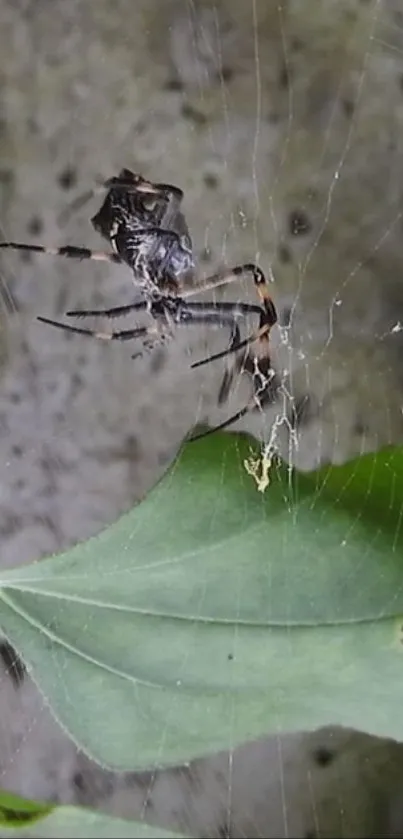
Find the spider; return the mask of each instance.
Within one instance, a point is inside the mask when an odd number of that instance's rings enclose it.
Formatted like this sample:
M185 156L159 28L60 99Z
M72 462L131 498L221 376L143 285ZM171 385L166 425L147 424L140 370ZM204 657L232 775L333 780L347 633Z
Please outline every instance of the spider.
M172 335L174 327L202 324L227 328L230 334L229 344L226 349L193 363L191 367L196 368L247 348L254 343L257 349L255 360L255 379L257 383L252 400L234 415L215 427L192 438L196 439L232 424L243 416L255 405L260 406L259 396L267 386L270 375L269 338L270 330L277 320L277 314L262 270L252 262L238 265L227 271L214 274L191 287L185 287L195 274L192 243L181 207L184 192L176 186L151 182L124 167L119 174L105 181L102 186L106 193L102 206L91 220L92 226L110 245L112 251L93 251L87 248L74 246L50 247L13 242L0 242L0 248L21 250L81 260L89 259L127 265L132 270L134 286L141 291L142 299L129 304L101 310L79 310L67 312L66 317L84 318L90 317L118 318L132 312L147 311L151 317L151 325L118 331L104 332L76 326L38 316L39 321L65 331L109 341L124 341L142 338L143 345L151 349L159 342ZM241 275L249 275L253 280L261 305L238 302L211 301L205 302L189 301L192 296L203 291L212 290L237 280ZM242 341L238 321L250 315L259 316L258 329ZM95 194L95 189L73 202L76 208Z

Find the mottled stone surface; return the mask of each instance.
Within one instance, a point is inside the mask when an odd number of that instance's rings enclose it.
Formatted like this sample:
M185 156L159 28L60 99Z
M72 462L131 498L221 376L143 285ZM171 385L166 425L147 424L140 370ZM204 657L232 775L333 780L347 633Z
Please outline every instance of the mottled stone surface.
M280 454L304 470L402 439L402 277L403 15L399 0L307 0L303 2L149 0L2 0L0 7L0 216L2 237L35 243L100 245L89 223L96 199L64 222L60 215L75 196L126 165L153 179L178 184L185 190L185 209L202 275L222 266L256 258L271 277L281 325L272 332L273 364L281 384L275 402L237 425L266 440L274 423ZM3 465L0 500L1 564L15 565L57 550L98 531L145 493L166 466L185 434L198 422L218 422L243 405L250 396L250 379L242 375L228 403L216 406L225 366L219 363L190 374L189 361L223 345L221 335L190 330L161 351L132 362L126 346L103 345L49 330L35 321L36 314L60 317L69 308L111 305L132 300L131 277L124 268L2 254L0 457ZM338 730L278 739L245 747L238 753L198 764L192 771L163 773L156 778L117 779L88 764L53 723L46 708L27 678L19 689L5 676L1 683L1 782L27 795L92 803L206 836L332 836L387 835L389 803L403 776L401 747ZM253 290L241 284L225 292L225 299L253 299ZM395 835L401 835L399 806L393 805Z

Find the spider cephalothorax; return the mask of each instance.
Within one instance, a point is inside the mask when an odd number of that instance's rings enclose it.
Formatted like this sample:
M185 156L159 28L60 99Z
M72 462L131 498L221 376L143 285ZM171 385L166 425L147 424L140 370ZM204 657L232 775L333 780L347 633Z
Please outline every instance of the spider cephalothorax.
M191 239L181 207L183 192L176 186L151 182L127 169L122 169L118 175L111 178L103 184L106 194L101 208L91 219L92 225L110 245L111 252L93 251L85 247L67 246L56 248L12 242L0 243L0 247L79 259L89 259L124 264L131 270L133 283L143 298L130 304L102 310L79 310L66 313L67 317L83 318L88 316L115 319L132 312L148 311L152 325L117 331L99 331L79 327L40 317L41 321L63 330L100 339L121 341L141 339L144 345L152 348L163 338L173 334L174 327L199 324L228 329L230 336L229 344L226 349L192 364L194 368L255 345L254 366L256 387L250 403L217 427L224 428L244 415L253 407L260 406L259 398L270 382L269 334L278 317L262 270L254 263L246 263L208 277L201 282L195 281L195 266ZM242 276L252 277L259 299L259 305L242 302L212 301L198 302L190 300L195 294L232 283ZM252 334L241 340L239 322L249 316L258 317L258 327ZM74 205L80 206L83 201L81 197ZM193 281L189 287L189 276Z

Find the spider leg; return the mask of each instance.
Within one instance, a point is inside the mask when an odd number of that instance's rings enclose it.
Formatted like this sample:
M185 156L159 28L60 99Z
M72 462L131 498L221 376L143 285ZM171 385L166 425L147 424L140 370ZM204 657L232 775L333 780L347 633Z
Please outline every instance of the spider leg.
M188 316L193 317L192 313L196 314L211 313L214 319L205 322L218 325L231 325L231 321L247 314L261 314L260 307L247 304L220 303L216 304L200 302L194 302L190 304L182 305L185 295L181 298L174 298L178 309L180 321L183 324ZM74 317L78 318L102 316L108 318L121 317L133 311L145 311L149 305L148 301L143 300L131 304L100 310L72 310L65 313L65 317ZM164 307L164 297L157 298L162 314ZM158 311L151 305L151 314L157 319ZM201 363L197 362L196 366L208 362L203 360Z
M215 306L209 303L201 303L197 302L183 305L181 298L174 298L177 311L173 315L174 322L179 326L193 325L199 323L221 327L228 326L231 331L231 337L230 348L234 344L240 344L240 333L238 325L233 314L234 304L226 304L223 310L217 311ZM67 312L64 316L77 318L94 317L118 318L134 311L145 311L149 305L147 301L140 301L135 303L102 310L76 310ZM159 309L151 307L151 313L155 320L166 321L166 315L164 309L164 297L158 299ZM95 331L75 329L80 334L94 334ZM58 322L57 324L68 331L73 329L68 325L63 325ZM39 316L38 320L49 323L48 319ZM228 350L224 350L219 356L228 354ZM53 320L50 325L57 325ZM251 307L256 309L260 311L259 307ZM198 366L198 363L190 366ZM249 309L248 305L244 304Z
M267 317L267 313L259 307L254 307L253 312L257 309L260 315L260 324L258 330L236 344L231 344L227 349L209 356L192 364L192 368L196 368L234 353L256 342L260 342L260 353L263 357L268 354L268 340L270 331L277 319L273 321Z
M225 429L244 416L255 406L248 403L247 405L229 418L221 423L203 432L192 437L188 438L187 442L194 442L208 436L221 430Z
M148 303L143 301L102 310L74 310L64 313L66 317L84 318L85 317L94 317L117 318L125 315L133 311L143 311L147 309Z
M212 311L218 313L230 313L235 318L241 318L251 314L261 314L261 308L259 305L239 302L235 303L233 302L223 301L205 302L193 301L186 304L189 309L193 309L196 311ZM181 293L181 298L176 298L184 302L195 293L192 288Z
M65 246L57 248L13 242L0 242L0 248L6 248L14 250L19 250L40 253L53 256L60 256L82 260L86 259L116 263L121 263L121 259L117 254L113 253L94 251L85 247Z
M235 281L240 275L248 273L252 275L261 304L259 327L255 333L237 344L232 343L226 352L218 353L192 365L196 367L249 346L253 343L257 344L257 351L254 358L255 368L254 378L259 377L260 383L254 392L250 401L239 411L229 418L213 428L189 439L192 441L224 429L243 417L256 406L261 408L260 395L264 393L270 380L270 373L271 367L269 351L269 337L271 329L277 321L277 314L275 306L270 296L266 280L263 273L259 267L251 263L234 267L228 274L210 276L203 285L203 289L207 287L211 289Z
M37 320L41 322L55 327L64 331L87 336L106 341L114 340L123 341L131 340L140 337L144 338L151 334L155 336L155 328L153 329L149 327L140 327L132 329L110 333L100 332L93 330L79 327L75 327L61 322L52 320L41 316L38 316Z
M241 340L237 319L253 314L259 314L261 322L263 319L261 306L245 303L236 303L224 301L214 303L208 302L197 302L187 303L184 307L180 306L176 321L183 323L188 317L190 323L202 323L219 326L228 326L231 330L231 338L229 346L224 350L191 364L192 369L202 366L212 361L223 358L262 338L268 329L264 323L257 332ZM185 292L180 302L190 295Z
M260 267L252 263L244 263L224 272L209 276L201 283L194 286L190 291L187 296L209 290L213 290L219 287L230 284L238 280L243 275L251 275L253 279L260 301L262 307L266 315L267 321L272 327L277 321L277 312L269 292L269 288L264 274Z
M211 317L207 320L201 316L199 323L206 323L219 326L226 325L236 327L237 341L231 341L230 345L224 350L203 359L192 364L191 367L193 369L227 356L246 346L254 339L253 335L241 342L239 329L236 324L236 320L252 314L262 314L262 310L260 306L246 303L235 303L224 301L212 302L196 302L188 303L184 311L193 312L211 312ZM182 301L194 293L193 289L185 291L182 295Z
M274 375L274 371L272 371L268 363L267 368L267 374L260 369L258 360L256 358L256 371L253 378L258 376L260 380L260 384L254 392L252 397L245 406L230 417L217 425L188 439L189 443L203 438L221 430L225 429L243 417L256 407L262 410L262 405L260 401L260 397L264 392L270 382L270 378Z
M231 331L231 345L240 343L240 331L233 313L233 304L229 304L222 310L217 311L216 307L209 303L200 303L184 304L181 298L170 298L170 303L175 305L176 311L171 312L163 305L169 301L163 297L158 299L159 308L151 308L151 313L155 320L166 322L168 314L177 326L183 326L201 323L220 327L227 326ZM148 306L147 301L140 301L135 303L103 310L79 310L67 312L66 317L73 317L102 316L109 318L120 317L132 311L144 311ZM106 340L112 340L117 333L99 333L94 330L85 329L78 327L74 327L42 317L38 317L39 321L79 334L91 335ZM141 330L126 330L124 340L128 340L132 337L146 336L147 332L155 334L155 330L145 328ZM223 354L227 353L227 349Z
M268 284L262 269L257 265L253 263L244 263L211 275L193 286L193 288L187 291L187 296L194 295L206 291L215 289L232 283L239 280L242 275L251 275L258 292L260 299L267 298L271 300L268 288Z
M237 344L240 340L240 332L238 324L231 314L212 312L200 312L192 307L186 307L186 318L176 321L177 325L183 326L188 325L203 324L229 328L231 332L230 349L233 344ZM199 366L198 362L189 365L193 368ZM219 354L219 356L228 354L228 349Z
M238 280L240 276L251 274L261 303L259 310L261 317L258 332L253 340L266 340L272 327L277 321L277 314L275 306L270 295L267 282L265 276L259 266L252 263L247 263L233 267L228 271L210 276L202 283L192 288L186 296L208 290L213 290L221 286L229 284ZM198 363L197 367L212 360L216 360L217 354ZM247 341L238 346L239 350L249 342ZM238 347L233 347L231 351L236 353ZM217 307L223 306L223 303L217 303ZM218 358L223 356L218 355Z
M224 302L213 303L201 302L184 303L184 298L174 298L177 306L177 312L173 315L173 319L177 325L203 324L221 327L228 326L231 331L231 337L230 344L226 349L192 364L190 368L196 368L229 355L257 340L261 337L259 332L251 335L241 341L240 332L236 320L249 314L262 314L261 307L252 304ZM87 317L101 317L112 318L124 316L132 311L143 311L148 308L148 303L144 301L102 310L74 310L66 313L66 317L82 318ZM161 307L161 311L151 308L151 313L156 320L165 319L164 308L164 296L157 300Z
M239 339L237 343L232 344L224 350L214 354L195 362L190 366L193 368L197 368L237 352L255 342L263 339L267 333L267 326L264 326L256 332L241 340L239 334Z
M263 322L261 327L256 333L241 342L239 327L236 320L236 315L260 312L261 322L264 321L264 315L260 307L247 304L234 304L229 302L215 305L208 303L198 303L188 304L185 309L177 313L182 317L181 324L186 323L192 324L201 323L230 327L231 333L230 346L225 350L190 366L194 368L213 360L226 356L253 342L265 338L267 331L267 325ZM256 360L256 374L260 380L260 384L249 403L235 414L217 426L191 438L190 442L224 429L244 416L254 407L261 407L259 396L266 388L269 381L270 360L264 365L269 375L265 375Z

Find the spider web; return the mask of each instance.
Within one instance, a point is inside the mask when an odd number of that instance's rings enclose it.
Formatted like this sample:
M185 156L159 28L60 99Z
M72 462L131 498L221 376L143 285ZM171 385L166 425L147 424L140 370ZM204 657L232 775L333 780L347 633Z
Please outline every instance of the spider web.
M185 210L202 273L251 259L264 266L281 321L272 334L272 362L279 381L276 399L234 426L255 436L258 452L277 453L291 466L309 470L328 460L335 462L400 440L401 416L400 380L401 314L399 285L401 214L401 93L403 73L403 19L397 3L372 0L368 3L314 1L303 11L297 2L265 4L256 0L230 9L223 3L176 0L154 26L146 3L137 4L151 30L135 50L127 26L130 3L121 0L113 16L102 1L98 19L78 0L50 16L48 2L27 2L5 4L1 13L10 78L3 94L10 152L2 164L2 236L10 239L100 245L88 222L92 206L87 206L61 230L56 219L74 194L125 165L185 188ZM166 467L184 435L197 422L220 422L250 399L249 377L239 375L229 401L218 409L216 400L225 365L191 374L187 362L223 346L222 334L179 335L173 346L134 366L127 351L50 335L33 323L33 314L61 315L68 308L128 302L128 273L83 263L75 267L41 259L26 262L10 256L2 270L2 306L7 348L2 385L3 461L6 465L2 509L2 564L13 565L52 553L96 532L139 499ZM29 774L27 794L71 796L71 783L61 777L71 754L60 747L57 733L44 735L48 719L41 700L28 696L13 721L19 735L16 749L8 730L13 699L7 687L1 734L7 756L2 765L3 784L21 785L22 761L34 764L41 753L57 773L53 786ZM275 801L270 801L273 836L309 830L290 774L309 786L316 830L322 829L321 782L305 757L303 741L291 748L287 739L273 738L268 754L278 778ZM236 753L234 741L216 765L226 775L224 808L228 828L239 819L239 780L234 781ZM224 299L253 299L253 290L242 284L219 294ZM147 787L141 810L143 818L160 782L157 771ZM62 756L55 759L43 742L52 736ZM10 54L20 42L28 44L23 60ZM163 763L165 730L161 732L160 758ZM349 810L352 801L340 800L339 810ZM172 780L171 795L183 796ZM256 834L266 835L256 819Z

